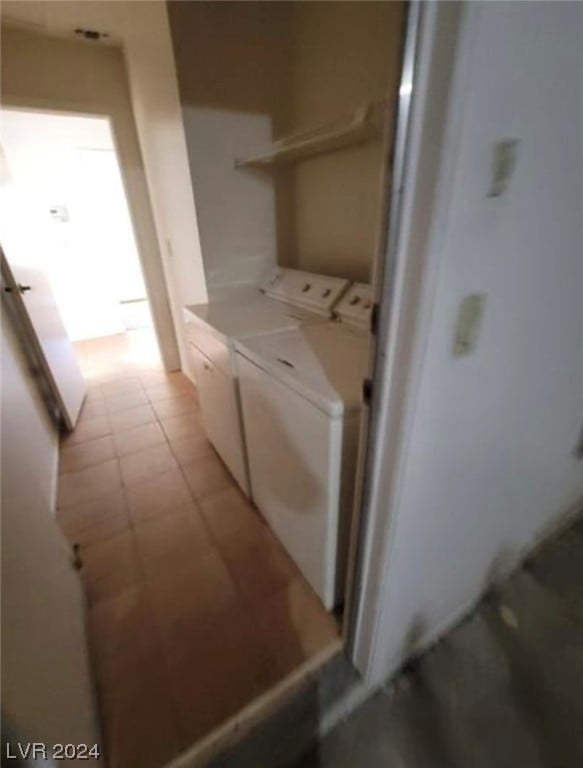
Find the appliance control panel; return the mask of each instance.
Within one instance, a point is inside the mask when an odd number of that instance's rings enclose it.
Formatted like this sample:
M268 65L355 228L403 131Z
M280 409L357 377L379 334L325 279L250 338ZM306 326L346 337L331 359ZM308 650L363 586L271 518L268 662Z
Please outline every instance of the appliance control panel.
M280 267L275 267L263 282L261 288L264 293L271 298L313 311L319 314L331 316L332 308L348 287L349 281L344 279L298 270Z
M340 321L359 327L366 328L370 327L371 318L373 307L372 289L370 285L362 283L353 283L338 303L334 310L334 313Z

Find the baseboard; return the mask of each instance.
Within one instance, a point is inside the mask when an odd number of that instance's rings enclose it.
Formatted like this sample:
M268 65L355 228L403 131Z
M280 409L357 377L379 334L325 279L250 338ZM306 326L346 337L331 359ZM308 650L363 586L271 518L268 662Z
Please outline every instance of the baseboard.
M551 539L558 536L571 526L575 519L583 514L583 495L565 510L562 514L550 521L544 524L535 534L529 545L522 551L523 553L520 558L520 564L537 554L535 553Z
M286 678L237 713L168 764L165 768L196 768L207 765L227 750L232 750L259 726L277 713L315 679L320 669L328 662L342 652L342 642L338 640L299 667Z
M366 685L362 680L343 696L339 698L335 704L322 714L318 729L318 738L321 739L328 735L335 727L345 720L362 704L368 699L372 697L382 686L371 687Z

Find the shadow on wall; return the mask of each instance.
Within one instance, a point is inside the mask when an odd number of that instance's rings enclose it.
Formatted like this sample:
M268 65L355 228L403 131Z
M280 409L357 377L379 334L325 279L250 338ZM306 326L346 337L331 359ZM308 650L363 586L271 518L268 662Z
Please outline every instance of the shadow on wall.
M431 641L431 630L427 620L422 614L417 614L410 623L401 645L402 670L407 671L411 669L420 655L430 648L442 638L443 634ZM503 549L486 570L481 587L478 591L478 597L470 610L458 620L455 624L461 623L469 618L477 609L479 601L499 589L512 571L516 564L516 552L509 549Z
M253 442L261 452L261 476L262 480L261 497L266 506L272 504L278 508L282 508L298 517L307 517L318 513L320 507L324 500L324 492L320 480L306 461L304 456L278 411L251 386L245 393L245 409L254 416L248 430L253 433Z
M272 380L266 387L261 371L242 357L239 363L240 376L240 394L242 399L252 494L256 504L274 533L287 550L308 582L319 589L322 598L328 598L323 593L330 585L330 553L324 550L325 527L328 523L327 494L316 467L324 468L329 461L327 441L306 417L305 407L299 409L291 392L282 400L281 384Z
M240 280L257 281L276 260L276 248L288 240L292 230L286 226L284 213L289 207L279 200L279 186L269 172L234 171L234 158L251 154L281 132L286 104L282 95L289 91L290 6L287 2L205 3L169 2L168 7L191 172L195 194L205 270L210 286Z
M234 159L253 154L275 138L345 117L364 104L386 99L395 92L401 46L403 7L402 3L330 3L252 2L194 3L168 2L169 15L206 271L211 285L239 279L256 280L273 262L367 282L371 264L376 252L384 149L380 141L287 166L262 170L234 169Z

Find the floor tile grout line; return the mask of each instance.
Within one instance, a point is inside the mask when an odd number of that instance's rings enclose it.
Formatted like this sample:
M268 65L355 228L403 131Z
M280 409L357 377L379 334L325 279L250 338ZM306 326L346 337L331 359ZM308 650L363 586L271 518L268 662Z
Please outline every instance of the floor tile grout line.
M167 669L168 662L167 655L164 648L163 636L156 610L153 603L146 573L144 561L135 537L133 521L130 521L132 529L132 541L141 581L141 588L153 625L156 636L156 645L159 656L163 666L163 677L167 696L167 700L171 710L171 717L180 742L182 742L182 734L178 709L172 693L172 688ZM180 754L181 749L176 754Z
M210 539L212 547L216 552L226 570L237 603L245 605L249 610L250 618L254 631L261 637L263 630L248 599L242 591L238 588L237 583L211 530L208 531L212 534ZM157 636L158 645L165 667L168 663L168 657L165 647L162 624L152 603L152 599L147 579L145 575L143 559L137 546L137 554L141 569L145 595L150 607ZM274 652L270 649L264 650L272 667L277 673L277 678L273 685L282 680L289 674L281 666ZM170 700L178 731L181 737L185 736L183 732L177 706L173 694L170 693ZM255 681L258 685L264 683L258 676ZM201 510L201 515L206 526L208 525ZM165 672L165 681L168 681ZM183 748L188 748L190 743ZM169 686L171 692L173 687Z
M66 442L61 441L59 447L59 458L60 460L62 450L68 447L73 448L82 444L89 442L93 439L99 439L102 437L111 437L115 447L114 431L111 421L109 411L101 417L106 421L109 431L106 435L101 435L100 437L74 443L69 446L66 446ZM117 464L117 468L119 473L121 485L125 497L127 498L127 494L125 492L126 485L121 468L121 456L115 448L115 456L102 462L98 462L87 466L76 471L80 472L93 467L96 467L109 461L115 460ZM164 442L167 444L170 451L179 470L181 470L181 466L174 454L167 434L164 429L164 425L155 410L150 403L154 416L154 422L149 423L158 423L164 436ZM186 482L190 494L192 495L192 491ZM65 474L74 474L77 472L72 472L70 473L62 473ZM58 479L62 476L59 472ZM101 496L96 496L95 499L99 498ZM192 389L196 389L194 384ZM87 499L86 501L90 501L93 499ZM72 504L64 506L74 506ZM127 430L119 430L123 432ZM128 410L132 410L130 407Z
M190 486L182 465L177 456L168 435L165 431L163 421L154 408L156 421L162 429L166 443L173 457L191 499L195 506L211 546L209 553L215 550L226 570L231 585L237 598L241 599L241 595L218 546L213 532L207 520L202 507L202 501ZM152 605L152 599L145 574L143 558L134 539L134 545L137 551L139 566L144 586L144 591L147 596L157 633L158 644L165 666L169 662L165 651L159 619ZM171 693L170 699L174 720L181 740L185 740L176 703ZM132 530L136 529L132 520Z
M164 429L162 421L154 410L154 421L149 423L156 423L160 426L164 438L164 442L159 444L166 444L175 462L176 467L182 476L192 502L195 504L200 514L204 521L204 525L208 527L208 524L202 513L199 500L190 487L183 472L181 463L179 462L177 457L172 449L172 445ZM130 486L125 480L121 468L121 461L122 455L118 453L117 448L116 449L116 456L101 462L99 462L77 471L83 471L83 469L88 469L113 460L117 461L121 484L120 487L127 509L126 510L126 514L131 525L133 520L129 512L129 501L126 489ZM88 499L84 501L89 502L100 498L114 491L109 491L99 496L96 496L95 499ZM114 434L112 430L109 434L102 437L110 436L115 443ZM137 451L130 454L123 454L126 455L131 455L134 453L138 453L141 451ZM163 470L158 474L163 474L165 470ZM76 504L66 505L67 506L73 506ZM68 474L75 474L73 471ZM145 425L137 425L140 426L147 426ZM79 443L78 446L84 443ZM149 450L147 448L142 450ZM134 427L129 429L134 429ZM77 502L81 503L85 502Z
M120 491L133 555L136 562L136 586L140 589L156 635L155 651L163 663L163 678L168 705L171 709L171 719L179 741L178 754L190 745L190 740L184 730L168 673L168 652L164 643L163 625L152 601L151 586L146 574L144 556L138 543L137 533L140 523L135 521L130 512L128 490L131 484L127 483L121 472L121 460L124 456L140 453L140 450L121 455L115 445L115 456L120 474ZM140 384L154 415L153 420L143 425L128 428L119 432L136 429L147 424L157 424L162 431L163 441L158 445L166 445L187 489L190 500L189 504L181 505L180 509L194 507L201 522L209 544L205 548L209 553L215 552L226 571L237 604L245 606L246 612L251 613L250 620L254 636L261 637L264 629L258 619L254 605L245 591L240 589L234 572L223 551L221 537L217 536L204 511L204 502L220 495L224 488L202 497L197 494L188 481L184 465L179 459L178 454L164 426L164 419L160 416L140 379ZM279 659L273 648L265 647L261 652L276 677L268 684L271 686L284 679L292 670L286 669ZM252 673L257 685L263 688L266 684L258 669ZM115 435L108 410L106 417L110 431L108 435L115 444ZM252 503L248 502L260 525L264 526L265 522ZM275 594L288 588L290 582L286 582ZM192 464L205 457L195 457ZM169 401L176 398L171 397L159 402ZM190 415L188 410L183 416ZM160 519L157 515L151 519ZM201 411L195 407L193 411Z
M171 449L171 441L164 429L164 420L154 411L154 420L122 429L116 430L109 424L110 431L105 434L83 440L67 445L66 440L59 446L59 453L63 450L77 449L82 446L107 438L111 438L115 443L115 438L116 434L121 434L148 426L155 423L159 425L162 431L164 438L164 442L167 442ZM116 450L116 456L110 458L121 458L134 453L138 453L142 450L146 450L151 447L156 447L153 445L133 451L127 453L121 454ZM105 459L105 460L93 463L74 471L80 471L91 466L96 466L111 459ZM106 418L111 414L105 414L98 418ZM177 414L176 417L189 414L188 410L185 414ZM197 412L198 408L194 408L192 412ZM175 456L177 463L179 459ZM130 408L129 412L135 408ZM73 472L69 472L64 474L70 474ZM136 409L141 407L139 404Z
M261 636L263 629L256 614L256 612L248 597L241 588L225 556L218 536L216 535L206 517L202 503L197 501L201 516L217 552L228 574L230 583L233 588L239 602L248 607L251 618L251 621L254 628ZM259 516L254 505L249 501L251 507L257 516L258 522L262 525L266 525ZM270 652L271 661L279 670L279 662L275 655ZM276 590L276 593L282 592L289 587L289 582L279 590ZM219 495L219 492L213 495Z
M155 411L155 421L150 423L158 423L164 435L164 442L168 447L174 459L176 466L182 477L192 502L194 503L202 522L206 532L222 559L230 574L231 574L228 564L221 551L218 540L203 510L203 500L193 490L189 484L181 462L179 461L168 436L164 430L163 421ZM131 455L140 451L133 452L129 454L119 454L116 447L114 458L103 461L90 466L94 467L112 460L116 460L120 476L121 485L120 487L124 502L126 517L128 521L128 525L133 531L135 527L134 522L129 510L129 501L127 493L127 489L129 485L125 480L121 468L121 458L126 455ZM115 440L113 431L110 434L102 437L110 437ZM138 425L138 427L133 427L129 429L135 429L145 425ZM109 491L102 496L108 495L111 492ZM95 497L95 500L102 497L100 496ZM210 495L218 495L220 491L215 494ZM163 470L160 474L164 474ZM84 468L78 471L83 471ZM92 501L90 499L86 501ZM259 522L262 523L261 519Z
M244 604L248 604L244 594L242 592L234 576L222 551L222 547L207 518L203 506L203 500L196 497L195 501L207 533L223 564L228 574L230 582L233 587L238 599L243 601ZM191 494L195 496L188 482L182 466L176 457L177 462L179 466L185 482ZM255 628L261 633L261 628L253 611L252 613L252 621ZM173 452L171 443L170 448L174 455L174 450Z
M172 446L171 442L168 440L170 450L175 459L184 482L188 490L196 505L197 509L205 527L207 534L209 534L212 541L216 544L213 533L204 513L202 505L202 500L195 493L188 482L186 474L182 465L175 453Z
M131 547L139 576L139 584L134 583L129 589L138 587L142 593L144 599L147 604L147 609L151 617L157 635L156 642L157 649L161 660L164 660L165 656L159 630L156 614L152 605L144 569L143 559L136 539L135 528L136 527L129 511L129 500L125 491L125 486L122 486L122 495L124 507L128 522L128 529L131 535ZM171 689L165 673L164 678L165 687L167 688L167 701L172 711L172 721L177 735L181 736L178 714L175 703L171 694ZM96 605L102 601L98 601L89 606L89 610Z

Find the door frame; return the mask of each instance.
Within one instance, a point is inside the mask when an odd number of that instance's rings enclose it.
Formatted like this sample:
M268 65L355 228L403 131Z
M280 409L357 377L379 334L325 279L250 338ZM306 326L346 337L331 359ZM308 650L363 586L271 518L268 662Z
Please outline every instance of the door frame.
M420 377L439 262L428 246L434 235L434 216L441 186L447 183L448 168L442 168L443 146L452 141L448 124L456 118L449 115L454 65L464 9L460 3L431 3L413 0L409 5L393 160L392 190L388 200L388 238L377 271L375 290L378 314L372 375L372 391L356 507L358 516L353 542L352 582L344 631L345 650L351 662L361 675L364 689L369 692L377 688L396 670L403 659L386 659L382 649L387 645L382 628L386 625L386 577L394 543L398 499L412 419L411 415Z
M9 94L3 94L3 108L25 112L106 119L109 123L134 237L161 359L166 370L171 371L180 370L181 366L177 336L171 308L167 277L159 248L152 208L143 165L131 172L123 159L130 154L127 139L119 124L120 118L100 105L89 103L79 103L49 99L13 97ZM131 129L136 135L136 142L139 149L133 113Z

